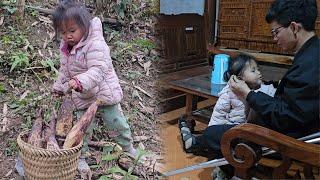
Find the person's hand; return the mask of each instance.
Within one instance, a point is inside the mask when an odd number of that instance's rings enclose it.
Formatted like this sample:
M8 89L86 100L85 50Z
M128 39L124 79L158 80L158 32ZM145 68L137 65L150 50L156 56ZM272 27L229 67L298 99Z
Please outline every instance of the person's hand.
M247 96L251 90L245 82L245 81L238 79L237 76L233 75L230 78L229 83L228 81L231 90L240 98L244 100L245 100Z
M71 79L68 83L68 84L70 88L70 89L74 89L74 90L78 89L78 85L76 81L73 79Z
M79 81L76 79L71 79L68 83L70 89L74 89L75 91L80 92L82 91L82 86L80 82L81 81Z

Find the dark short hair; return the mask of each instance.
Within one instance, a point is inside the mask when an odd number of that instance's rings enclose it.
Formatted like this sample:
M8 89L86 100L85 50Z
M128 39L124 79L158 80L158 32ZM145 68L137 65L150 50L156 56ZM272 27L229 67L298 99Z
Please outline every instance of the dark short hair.
M224 80L227 81L229 80L232 75L241 76L245 69L247 63L249 63L256 60L255 59L253 56L247 54L241 53L235 57L230 59L228 65L228 69L224 74Z
M84 32L84 39L86 39L88 35L90 26L90 22L92 18L91 15L87 9L84 5L74 0L64 0L60 2L60 3L53 13L53 26L55 30L56 34L58 34L63 24L64 23L70 20L73 20Z
M301 23L303 27L306 31L313 31L315 28L315 24L317 16L317 5L316 0L277 0L272 3L272 4L265 18L268 23L275 21L282 25L282 26L287 27L289 26L291 22L294 22Z

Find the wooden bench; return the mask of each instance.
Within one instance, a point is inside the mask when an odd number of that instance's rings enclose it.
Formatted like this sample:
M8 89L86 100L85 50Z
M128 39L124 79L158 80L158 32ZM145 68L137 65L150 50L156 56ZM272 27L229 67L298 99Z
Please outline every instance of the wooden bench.
M256 125L247 123L235 127L227 131L223 136L221 142L221 150L225 158L235 169L235 176L246 179L253 177L256 177L266 179L284 179L291 178L298 179L302 178L309 179L319 179L320 157L320 145L318 144L312 144L286 136L282 134L266 128ZM261 147L266 147L277 152L281 156L281 160L276 161L264 158L261 157L262 152ZM246 143L240 143L235 146L232 142L240 139ZM270 167L268 168L263 168L263 172L262 174L258 167ZM319 144L319 135L318 137L318 142ZM261 165L263 166L256 166Z

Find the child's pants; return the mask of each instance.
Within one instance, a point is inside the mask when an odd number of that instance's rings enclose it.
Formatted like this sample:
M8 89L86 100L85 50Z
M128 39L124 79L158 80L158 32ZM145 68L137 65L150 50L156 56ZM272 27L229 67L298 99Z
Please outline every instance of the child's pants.
M130 128L124 115L121 108L120 104L115 104L117 105L112 105L100 106L97 111L101 116L103 120L105 126L109 137L115 140L115 142L119 144L123 149L128 149L131 145L132 147L132 140ZM82 153L80 154L84 155L89 149L88 145L88 141L91 139L96 122L95 121L96 117L94 119L86 131L83 143ZM86 110L80 110L76 112L77 119L79 120Z

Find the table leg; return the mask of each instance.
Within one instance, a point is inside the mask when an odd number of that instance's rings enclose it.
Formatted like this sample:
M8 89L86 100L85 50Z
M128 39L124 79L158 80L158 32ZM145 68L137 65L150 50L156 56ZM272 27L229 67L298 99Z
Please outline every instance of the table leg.
M185 111L187 123L189 127L191 132L194 132L194 128L196 124L195 120L191 118L193 117L191 115L192 111L193 111L197 109L197 101L198 99L195 95L195 97L191 94L187 94L186 97L186 113Z
M193 104L193 100L192 102L193 98L193 95L191 94L186 94L186 114L187 116L191 115L191 114L193 107L192 108Z

